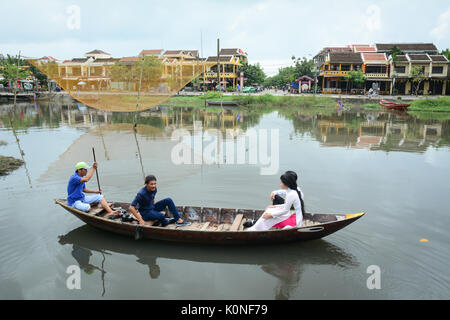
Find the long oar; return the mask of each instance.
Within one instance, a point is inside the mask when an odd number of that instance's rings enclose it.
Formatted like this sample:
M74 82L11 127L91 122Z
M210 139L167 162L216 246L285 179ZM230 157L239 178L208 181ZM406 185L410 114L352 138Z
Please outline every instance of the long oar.
M100 185L98 173L97 167L96 169L96 176L98 185L98 189L101 190ZM96 162L96 159L95 150L93 146L92 150L93 152L94 162Z

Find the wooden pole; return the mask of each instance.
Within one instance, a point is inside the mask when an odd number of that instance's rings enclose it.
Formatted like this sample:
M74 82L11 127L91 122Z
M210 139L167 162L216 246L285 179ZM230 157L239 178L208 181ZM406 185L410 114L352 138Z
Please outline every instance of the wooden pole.
M18 78L15 78L14 81L14 106L16 106L17 87L17 84ZM21 52L19 50L19 53L17 61L17 77L19 73L19 69L20 65L19 66Z
M98 173L97 167L96 169L96 175L98 187L99 190L101 190L100 185ZM96 162L95 150L93 146L92 150L93 152L94 162Z

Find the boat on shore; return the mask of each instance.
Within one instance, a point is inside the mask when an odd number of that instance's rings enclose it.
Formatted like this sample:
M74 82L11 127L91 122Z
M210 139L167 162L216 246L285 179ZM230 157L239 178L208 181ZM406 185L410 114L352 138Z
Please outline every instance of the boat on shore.
M135 222L124 222L120 219L113 220L105 217L106 211L100 207L93 207L89 213L82 212L67 205L67 200L55 200L56 203L87 224L99 229L139 239L151 239L165 241L186 243L231 245L284 243L299 241L305 241L319 239L329 235L347 226L362 217L366 213L346 214L333 214L307 213L304 217L303 226L286 229L273 229L265 231L245 231L243 224L249 220L256 220L263 214L264 210L216 208L212 207L196 207L192 206L176 207L184 220L193 224L186 227L177 227L174 223L164 227L157 226L155 221L151 221L146 225L140 225ZM111 204L115 208L121 208L128 212L129 203L116 202Z
M239 106L244 104L244 102L239 100L233 101L221 101L205 100L205 105L208 106L221 106L232 107Z
M402 104L386 100L382 99L380 102L380 105L385 108L389 109L398 110L407 110L407 108L411 105L409 104Z

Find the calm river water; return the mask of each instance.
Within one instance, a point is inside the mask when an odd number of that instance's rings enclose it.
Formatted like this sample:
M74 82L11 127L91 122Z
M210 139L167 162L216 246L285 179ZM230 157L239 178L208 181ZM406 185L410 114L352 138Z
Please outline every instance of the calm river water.
M344 299L450 299L450 245L450 196L450 121L448 117L431 115L406 115L375 111L304 111L290 108L246 110L228 110L170 107L162 107L138 114L137 135L132 131L134 115L99 111L79 105L43 104L0 105L0 139L8 144L0 146L0 154L25 159L25 166L0 179L0 299ZM248 247L226 247L173 244L151 241L137 241L90 228L55 204L53 199L66 197L66 184L76 161L92 162L92 146L96 149L101 185L107 199L130 202L143 183L143 174L155 174L158 178L158 198L171 196L177 205L191 205L238 208L263 208L268 205L270 192L279 188L279 175L286 170L297 171L308 212L356 213L364 211L368 214L348 227L321 240L283 245ZM258 161L239 164L228 156L219 161L216 151L223 148L227 130L240 129L242 133L256 133L258 144ZM183 146L195 145L196 135L212 128L223 140L207 136L202 140L204 161L200 162L202 150L192 149L192 164L177 164L172 151L181 146L181 140L170 139L179 132L186 135ZM67 290L67 268L72 265L81 267L81 290ZM371 290L367 288L368 268L374 265L381 269L381 288ZM96 189L95 177L87 186ZM271 164L273 172L262 174ZM263 155L271 157L265 163Z

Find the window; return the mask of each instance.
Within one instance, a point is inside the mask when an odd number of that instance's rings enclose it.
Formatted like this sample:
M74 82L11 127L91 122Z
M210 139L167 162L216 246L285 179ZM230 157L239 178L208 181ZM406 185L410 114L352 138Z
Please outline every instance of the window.
M439 67L432 67L432 73L435 74L442 74L443 72L443 67L441 66L437 66Z
M403 74L406 72L406 67L404 66L395 66L395 68L394 69L396 73Z
M341 65L341 71L350 71L350 65Z

